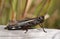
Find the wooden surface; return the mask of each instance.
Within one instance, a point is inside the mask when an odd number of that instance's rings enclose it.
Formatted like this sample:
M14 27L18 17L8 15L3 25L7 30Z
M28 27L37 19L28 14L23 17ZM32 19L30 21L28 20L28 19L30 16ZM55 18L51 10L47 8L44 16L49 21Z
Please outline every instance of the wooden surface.
M26 31L20 30L6 30L4 29L5 25L0 25L0 39L60 39L60 30L56 29L44 29L48 32L46 33L42 31L44 30L40 29L41 30L33 29L28 29L30 30L26 33L23 33Z

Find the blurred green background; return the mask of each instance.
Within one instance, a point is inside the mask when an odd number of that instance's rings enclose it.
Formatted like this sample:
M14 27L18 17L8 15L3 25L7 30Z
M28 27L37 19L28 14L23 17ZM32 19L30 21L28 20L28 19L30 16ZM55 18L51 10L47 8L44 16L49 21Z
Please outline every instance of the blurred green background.
M6 25L9 21L10 20L21 20L27 18L33 18L38 16L42 16L46 14L48 14L50 17L49 18L45 20L44 25L44 27L51 28L56 28L60 29L60 0L0 0L0 24L2 25Z

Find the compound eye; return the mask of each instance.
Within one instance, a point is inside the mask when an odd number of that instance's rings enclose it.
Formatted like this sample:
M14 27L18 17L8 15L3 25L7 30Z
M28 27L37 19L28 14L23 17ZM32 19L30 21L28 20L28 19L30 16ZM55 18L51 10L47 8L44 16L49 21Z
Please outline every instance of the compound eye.
M39 19L44 19L44 16L40 16L42 17L39 17Z

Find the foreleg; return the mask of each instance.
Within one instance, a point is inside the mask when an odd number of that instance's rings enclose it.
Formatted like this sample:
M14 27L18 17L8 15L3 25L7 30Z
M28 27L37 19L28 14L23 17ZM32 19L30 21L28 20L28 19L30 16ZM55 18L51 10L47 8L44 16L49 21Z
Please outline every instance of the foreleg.
M45 33L48 32L44 30L44 27L42 23L38 25L43 29L43 30Z

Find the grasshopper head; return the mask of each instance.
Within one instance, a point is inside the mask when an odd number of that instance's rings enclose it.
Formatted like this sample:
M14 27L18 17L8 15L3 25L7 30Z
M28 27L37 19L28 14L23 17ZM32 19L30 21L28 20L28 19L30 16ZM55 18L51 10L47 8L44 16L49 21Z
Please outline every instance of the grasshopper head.
M38 16L38 20L40 23L44 22L44 16L40 16L39 18Z

